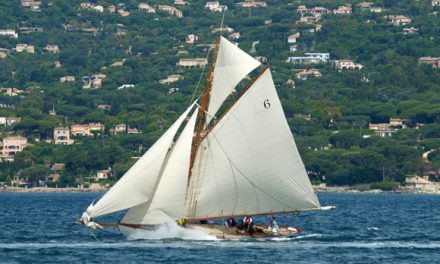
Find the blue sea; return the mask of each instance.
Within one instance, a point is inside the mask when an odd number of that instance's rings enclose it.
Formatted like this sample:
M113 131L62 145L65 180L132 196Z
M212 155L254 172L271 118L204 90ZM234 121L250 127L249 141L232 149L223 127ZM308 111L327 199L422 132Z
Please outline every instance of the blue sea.
M0 263L204 263L440 263L440 196L432 195L388 194L318 194L322 205L337 205L337 210L317 212L311 212L295 215L279 215L278 222L282 225L293 225L304 230L295 237L261 240L220 241L203 235L190 235L184 234L176 238L170 237L161 239L156 236L126 238L116 229L111 228L103 231L92 231L73 223L93 199L99 198L102 194L96 193L0 193ZM268 222L268 217L256 217L257 224L264 224ZM116 215L104 220L115 221L122 215Z

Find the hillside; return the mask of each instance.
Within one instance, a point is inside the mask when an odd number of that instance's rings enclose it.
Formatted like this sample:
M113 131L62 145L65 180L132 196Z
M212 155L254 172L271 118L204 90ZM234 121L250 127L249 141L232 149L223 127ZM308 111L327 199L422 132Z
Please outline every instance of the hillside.
M440 179L440 94L440 1L380 0L365 2L352 0L306 1L267 1L263 2L222 0L220 6L197 0L179 1L97 0L88 2L76 0L49 1L11 0L0 5L0 135L3 145L0 167L0 182L10 183L15 177L32 181L44 180L50 185L74 185L95 180L96 172L110 168L111 177L100 181L115 181L142 155L184 109L192 99L203 92L208 67L186 67L184 59L211 59L210 45L214 43L219 32L244 50L271 67L275 83L291 128L312 181L337 185L367 183L385 180L403 182L408 175L430 176L432 180ZM19 135L26 140L24 149L7 149L5 139ZM55 141L58 133L63 133L68 128L67 134ZM422 160L422 153L431 151L427 159ZM65 164L56 170L52 165L60 163ZM48 174L61 176L49 179Z

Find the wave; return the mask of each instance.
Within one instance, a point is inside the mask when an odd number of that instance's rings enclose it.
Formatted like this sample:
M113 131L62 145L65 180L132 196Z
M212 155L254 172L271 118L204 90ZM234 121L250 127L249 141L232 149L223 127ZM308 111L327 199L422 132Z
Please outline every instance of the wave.
M115 242L99 242L61 243L0 243L0 250L7 249L24 250L53 249L60 248L83 249L110 249L115 248L119 249L124 248L153 248L162 247L165 245L169 248L186 248L215 247L219 246L224 247L241 247L246 246L246 244L258 247L259 245L265 248L269 248L272 246L278 248L292 248L303 249L312 248L316 249L337 248L378 249L440 249L440 243L403 242L401 241L379 242L351 242L329 243L291 241L294 243L274 243L269 241L259 242L255 242L246 241L240 242L236 241L230 242L221 242L221 243L210 241L195 241L193 243L182 241L159 242L145 241L141 242L137 241Z
M140 229L136 229L120 226L120 231L126 236L128 240L151 240L170 239L193 240L199 241L202 240L219 240L214 236L208 234L198 230L191 229L185 228L178 226L176 222L168 222L155 226L154 229L148 230Z

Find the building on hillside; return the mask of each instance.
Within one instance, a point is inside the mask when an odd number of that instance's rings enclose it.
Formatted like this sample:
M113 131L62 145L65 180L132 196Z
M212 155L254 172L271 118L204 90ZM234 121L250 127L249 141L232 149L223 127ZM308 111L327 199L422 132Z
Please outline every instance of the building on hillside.
M136 128L131 128L125 124L117 124L114 129L110 129L109 132L115 134L138 134L141 132Z
M14 156L19 152L20 152L26 147L31 145L29 144L28 143L27 138L25 138L21 136L9 136L2 139L2 159L5 160L12 161Z
M18 38L18 32L17 34L16 30L10 29L0 29L0 36L8 36L16 38Z
M267 5L267 3L263 1L245 0L246 1L237 3L237 5L246 8L251 8L262 7L266 7Z
M98 104L96 107L101 110L107 111L111 110L111 105L105 104Z
M305 56L295 57L288 57L286 61L287 62L301 64L309 64L320 63L324 63L328 62L330 58L330 54L328 53L305 53Z
M358 63L355 63L351 60L346 59L344 60L339 60L335 61L335 67L340 71L344 70L345 69L352 69L361 70L364 66Z
M0 48L0 59L3 59L9 56L10 51L9 50L4 48Z
M323 76L322 75L317 69L306 69L296 74L295 75L296 78L302 80L306 80L310 77L314 77L318 78Z
M375 13L380 13L384 12L384 9L380 7L372 7L370 10L370 12Z
M13 117L0 117L0 126L10 126L16 123L19 123L21 120L21 118Z
M167 92L167 95L171 95L179 91L179 88L169 88Z
M369 11L372 6L373 8L374 3L372 2L362 2L358 4L358 6L360 9L361 10L365 11Z
M413 27L409 27L411 28L405 28L403 29L404 35L412 35L418 33L418 30L420 29Z
M412 22L413 21L409 18L405 16L401 15L389 15L384 17L389 23L395 26L404 26Z
M292 44L294 45L290 45L289 51L292 52L296 52L298 49L298 45L296 44Z
M75 124L70 127L72 135L73 136L91 136L93 135L90 130L89 126L86 124Z
M184 0L175 0L174 3L174 5L179 5L183 6L188 4L188 2Z
M295 88L296 86L295 85L295 81L289 78L286 82L287 85L291 86L291 88Z
M178 74L173 74L175 75L170 75L165 79L160 80L159 83L164 84L170 84L176 82L180 80L183 80L184 78L183 76Z
M289 36L288 35L287 41L288 43L293 44L297 43L298 38L299 40L300 34L301 33L297 33L293 34Z
M156 13L156 12L155 8L146 3L140 3L138 6L139 11L146 11L148 13Z
M433 7L436 6L440 6L440 0L432 0L431 3Z
M102 88L102 80L106 78L108 76L104 74L94 74L96 75L88 76L84 76L82 77L83 83L83 89L98 89Z
M166 5L158 5L158 9L164 12L168 12L171 15L173 15L179 18L183 17L183 13L175 7Z
M217 1L212 1L210 2L206 2L205 7L205 9L207 9L212 12L223 12L229 9L228 8L226 5L219 5L221 4Z
M397 118L390 118L390 119L389 123L380 123L374 124L370 123L369 125L369 129L374 131L377 136L384 137L388 137L400 130L406 128L405 121L401 119Z
M352 8L351 4L347 4L343 6L339 6L338 9L332 10L333 14L346 15L350 15L352 12Z
M267 58L263 56L255 56L254 58L261 63L267 63Z
M226 26L222 27L216 28L213 28L212 33L216 33L223 32L231 33L234 32L234 29L230 27Z
M58 54L60 51L59 47L57 46L59 45L46 45L44 49L45 50L49 52L49 53Z
M229 39L233 39L236 40L240 39L241 35L239 32L234 32L236 33L229 34L228 37Z
M122 9L118 9L118 11L117 11L122 17L126 17L130 16L130 12L127 11Z
M44 32L44 29L41 27L19 27L19 29L22 34L39 33Z
M74 141L70 139L70 132L69 128L65 127L56 127L58 128L54 128L54 143L57 145L69 145L74 143Z
M196 42L198 39L198 37L196 35L192 34L191 34L187 36L186 39L186 43L192 44Z
M30 8L33 11L40 11L40 6L42 3L41 1L29 0L21 0L21 6L24 7Z
M73 82L75 81L75 77L73 76L62 76L61 78L60 76L60 81L61 83L68 82Z
M117 61L111 64L110 67L122 67L124 64L126 60L125 58L120 61Z
M100 170L96 173L95 180L108 179L112 177L112 172L110 168L106 170Z
M15 51L20 52L27 52L33 54L35 53L35 47L33 45L23 44L17 44L15 50Z
M302 119L306 121L310 121L311 119L311 115L309 114L294 114L294 118L301 119Z
M391 127L395 127L406 128L405 120L398 118L390 118L390 119L389 123Z
M433 69L434 68L440 69L440 57L422 57L418 59L418 63L421 64L425 64L432 65Z
M0 88L0 93L4 94L8 96L17 96L24 93L24 91L16 88Z
M177 66L186 67L202 67L208 64L208 62L206 58L189 58L185 59L180 59L178 63L177 62Z

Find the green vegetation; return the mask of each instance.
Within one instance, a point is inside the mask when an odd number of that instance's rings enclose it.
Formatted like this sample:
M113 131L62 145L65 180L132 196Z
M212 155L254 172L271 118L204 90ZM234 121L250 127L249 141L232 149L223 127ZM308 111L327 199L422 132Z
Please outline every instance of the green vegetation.
M196 89L202 69L176 67L179 58L207 57L207 49L196 45L213 43L216 37L211 28L220 26L223 13L211 13L204 9L205 1L195 0L184 6L175 6L183 12L183 18L178 18L165 12L148 13L137 8L142 1L97 0L89 1L107 8L104 12L80 9L80 0L42 1L41 12L35 12L21 6L18 0L3 2L0 11L0 29L16 29L19 39L0 35L0 47L11 50L8 57L0 60L0 87L12 87L25 91L19 96L0 95L0 117L21 117L21 122L8 127L0 127L1 138L15 133L27 137L32 146L17 154L14 162L0 162L0 182L10 182L12 176L18 174L37 180L51 173L48 167L55 163L65 163L58 186L81 183L99 170L111 167L113 171L113 181L122 176L138 156L142 155L185 108L194 94L199 95L205 85L206 68L200 86ZM422 174L426 171L440 168L439 151L432 152L432 164L422 164L423 151L440 148L440 70L427 65L419 65L418 58L427 56L440 57L440 16L434 14L429 1L391 0L375 1L374 5L387 9L384 13L373 13L362 10L356 5L362 1L351 0L353 15L324 14L321 20L322 30L314 33L304 32L314 26L295 23L301 16L296 10L301 4L309 7L320 6L333 9L348 2L339 0L294 2L269 0L268 7L247 9L234 4L239 1L222 0L229 8L223 23L241 34L240 47L248 53L254 41L260 41L253 55L267 57L289 123L306 167L313 181L339 185L378 182L385 178L391 181L403 182L406 175ZM67 125L99 122L106 125L105 131L92 137L75 137L75 145L63 146L46 143L45 139L53 138L53 128ZM305 66L286 63L287 56L298 56L308 52L329 52L332 60L349 59L364 66L363 70L346 70L339 72L332 63ZM391 117L405 119L407 127L386 138L376 136L368 129L369 123L387 123ZM107 75L100 89L83 89L82 77L101 73ZM141 130L142 134L114 135L108 131L121 123ZM303 68L318 68L323 77L298 80L293 76ZM384 15L406 15L413 21L408 26L391 26ZM301 31L297 52L290 54L286 36ZM35 54L11 51L20 43L35 45ZM172 74L181 74L185 78L169 85L162 85L158 81ZM107 6L123 3L119 8L131 12L127 17L108 12ZM44 50L45 45L59 45L60 52L56 54ZM41 27L43 32L23 33L22 27ZM146 0L152 6L159 4L173 5L173 1ZM189 34L198 35L196 44L189 44L184 41ZM412 34L403 34L404 27L415 27L419 30ZM75 76L75 82L59 82L62 76ZM297 114L311 114L311 120L298 119ZM167 96L168 88L179 87L179 92ZM82 28L97 28L96 34L85 32ZM123 84L134 84L135 88L117 89ZM124 60L123 66L113 68L109 65ZM295 88L285 83L289 78L295 80ZM48 115L54 106L57 115ZM189 54L177 55L177 51L187 51ZM109 109L98 108L99 105L108 105ZM378 187L387 188L387 182Z
M388 191L397 190L399 184L396 182L392 182L386 181L388 182L379 182L371 183L370 186L371 189L379 189L384 191Z

